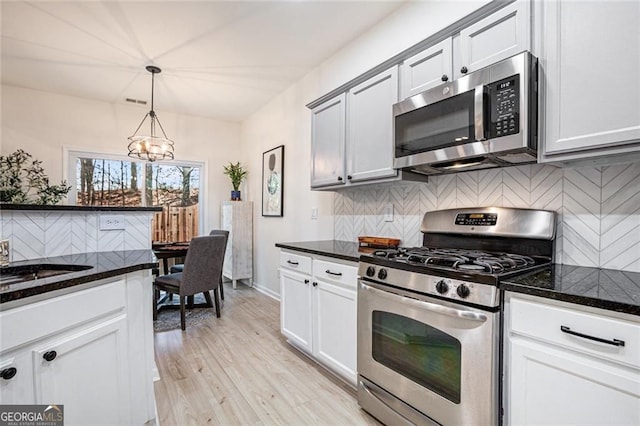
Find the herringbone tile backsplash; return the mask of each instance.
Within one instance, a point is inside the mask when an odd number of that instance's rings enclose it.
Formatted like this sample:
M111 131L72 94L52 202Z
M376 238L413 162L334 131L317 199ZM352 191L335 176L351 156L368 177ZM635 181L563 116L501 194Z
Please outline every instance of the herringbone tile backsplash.
M599 167L563 168L536 164L431 177L428 183L391 183L350 188L334 193L334 238L338 240L357 241L357 237L365 235L401 238L403 246L416 246L421 244L420 224L424 213L431 210L462 207L501 206L552 210L558 212L558 223L555 262L640 272L640 162L631 164ZM384 222L384 206L389 203L394 205L394 217L392 222Z
M0 216L0 234L3 239L9 239L11 250L11 260L16 261L99 251L113 251L151 249L151 231L150 226L152 213L142 212L133 212L121 213L125 221L124 230L100 230L99 223L99 213L93 212L60 211L2 210Z

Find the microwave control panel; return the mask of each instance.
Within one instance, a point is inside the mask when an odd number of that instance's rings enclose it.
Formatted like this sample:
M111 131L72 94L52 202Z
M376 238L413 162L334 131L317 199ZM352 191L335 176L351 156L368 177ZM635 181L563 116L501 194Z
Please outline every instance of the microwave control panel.
M515 75L487 85L489 100L489 112L490 116L489 139L499 137L515 134L519 133L520 101L519 75Z

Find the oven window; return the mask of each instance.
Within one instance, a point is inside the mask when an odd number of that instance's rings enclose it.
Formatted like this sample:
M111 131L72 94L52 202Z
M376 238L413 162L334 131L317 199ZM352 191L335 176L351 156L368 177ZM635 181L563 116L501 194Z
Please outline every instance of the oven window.
M372 338L372 355L375 360L400 374L457 404L460 404L461 376L461 345L459 341L451 336L439 330L421 322L403 316L381 311L373 311L372 316L373 325Z
M395 118L395 156L398 158L436 149L463 144L475 141L474 120L474 90L469 91L400 115Z

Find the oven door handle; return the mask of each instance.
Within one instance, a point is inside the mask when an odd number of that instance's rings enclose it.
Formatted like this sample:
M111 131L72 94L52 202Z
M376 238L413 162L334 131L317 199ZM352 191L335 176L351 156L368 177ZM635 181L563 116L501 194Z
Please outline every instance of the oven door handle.
M478 322L487 322L487 316L481 313L453 308L448 307L400 295L391 291L380 290L361 282L360 285L362 289L378 296L425 310L452 317L455 317Z

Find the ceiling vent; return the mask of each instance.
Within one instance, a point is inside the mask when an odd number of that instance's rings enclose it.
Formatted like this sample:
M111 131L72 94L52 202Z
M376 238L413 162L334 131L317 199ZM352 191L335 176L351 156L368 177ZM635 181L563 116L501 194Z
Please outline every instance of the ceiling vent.
M147 104L147 101L134 99L130 98L125 98L126 102L138 104L145 105Z

